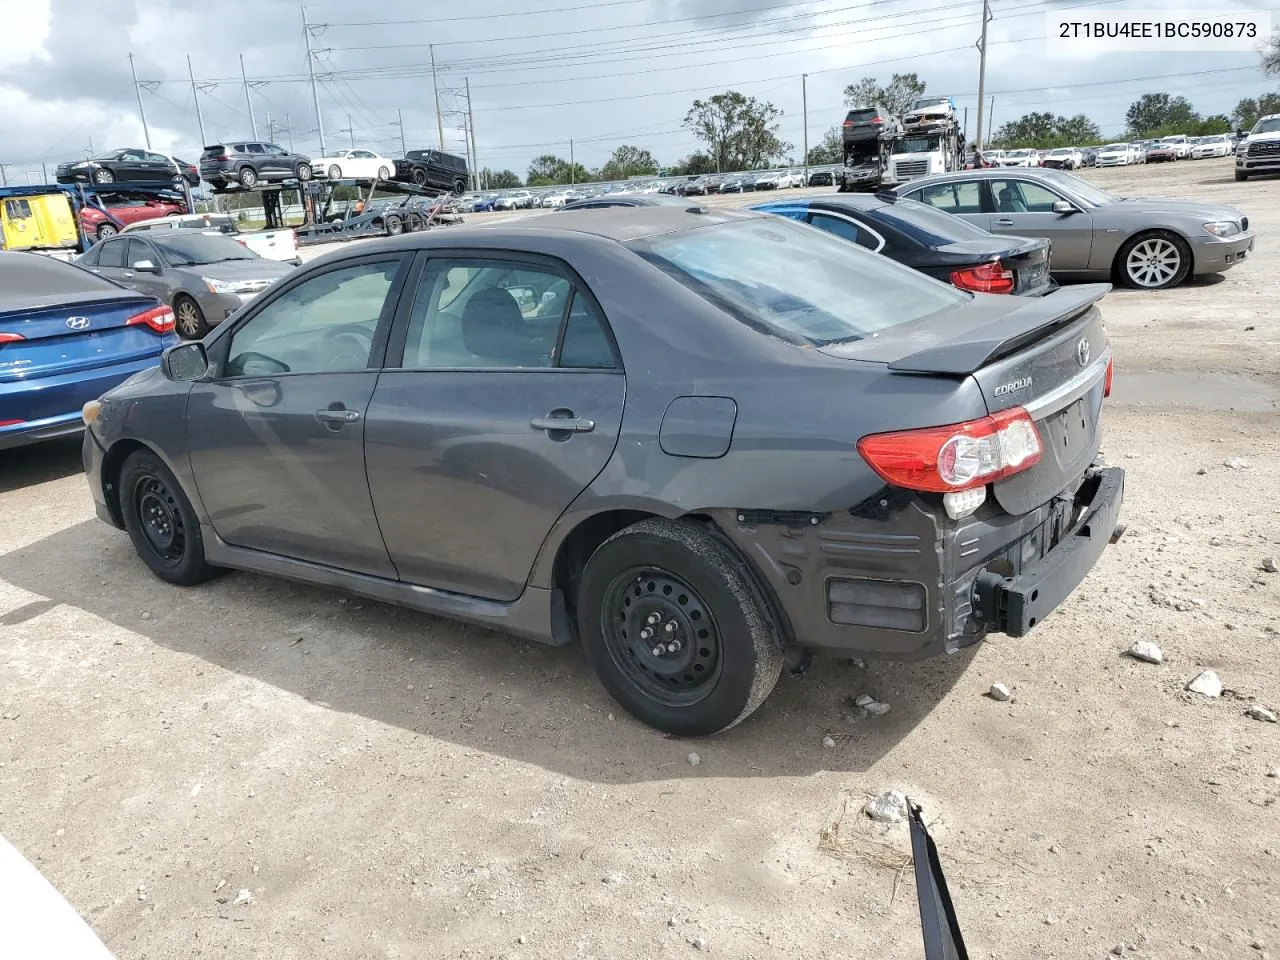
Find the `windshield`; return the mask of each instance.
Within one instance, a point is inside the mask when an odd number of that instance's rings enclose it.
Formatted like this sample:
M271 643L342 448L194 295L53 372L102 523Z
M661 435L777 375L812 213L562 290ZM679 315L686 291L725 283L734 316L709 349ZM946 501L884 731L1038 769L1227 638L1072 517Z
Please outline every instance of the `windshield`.
M949 103L948 98L944 97L934 97L930 98L922 98L915 101L912 106L913 110L936 106L943 106Z
M892 152L896 154L919 153L929 153L938 151L940 147L940 138L936 136L929 136L925 137L915 137L897 140L893 143Z
M1050 151L1050 156L1065 156L1073 153L1073 149L1067 148L1057 148Z
M965 302L968 295L823 231L782 220L772 218L715 225L630 243L631 248L682 284L751 328L797 343L822 344L857 340Z
M172 266L205 265L231 260L245 260L258 259L256 255L238 242L222 235L198 234L175 234L171 236L157 237L155 242Z
M936 248L964 240L988 240L992 237L989 232L947 212L914 200L900 199L885 205L863 210L865 216L897 230L926 247Z
M1019 158L1029 156L1032 151L1025 149L1019 149L1017 150L1012 150L1005 154L1006 157L1013 158Z
M1126 151L1129 149L1129 145L1125 143L1112 143L1114 144L1109 144L1099 149L1104 152L1113 151Z
M1039 172L1045 181L1069 191L1088 205L1095 207L1117 202L1119 198L1107 192L1080 178L1067 173L1049 168Z
M1280 116L1261 119L1251 131L1251 135L1258 134L1280 132Z

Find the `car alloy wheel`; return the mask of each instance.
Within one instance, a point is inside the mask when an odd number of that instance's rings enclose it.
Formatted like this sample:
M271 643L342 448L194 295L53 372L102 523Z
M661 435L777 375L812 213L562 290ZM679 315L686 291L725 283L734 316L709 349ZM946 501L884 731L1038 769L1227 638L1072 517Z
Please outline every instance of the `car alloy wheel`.
M245 166L239 172L238 178L241 186L247 189L253 189L257 184L258 180L258 176L255 170L251 167Z
M98 226L96 233L99 240L105 239L117 235L119 231L115 225L110 223L103 223Z
M328 178L332 180L340 179L342 172L340 167L337 164L329 166L328 171Z
M383 166L378 168L377 174L377 178L381 180L386 180L390 179L391 173L387 167Z
M1136 244L1129 252L1126 258L1125 267L1129 279L1137 286L1144 288L1161 288L1172 284L1182 268L1182 253L1173 242L1162 237L1150 237Z
M427 184L427 175L426 171L420 168L415 168L412 173L412 179L415 185L424 186Z
M191 340L200 339L208 330L205 319L197 303L184 295L175 302L175 325L183 338Z
M307 163L300 163L296 169L297 180L304 182L312 180L313 172L311 166Z
M686 706L700 701L715 684L721 663L721 640L717 625L704 599L677 575L658 568L639 567L618 574L606 590L601 612L601 627L609 653L630 682L654 700L669 706Z
M109 170L104 169L100 169L93 172L93 181L98 184L108 184L114 182L115 178L113 173Z

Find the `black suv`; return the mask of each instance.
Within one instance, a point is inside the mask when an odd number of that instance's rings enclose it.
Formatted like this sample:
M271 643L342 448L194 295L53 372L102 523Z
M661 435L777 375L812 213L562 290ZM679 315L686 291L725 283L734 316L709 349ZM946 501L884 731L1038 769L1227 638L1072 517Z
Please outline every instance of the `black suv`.
M408 150L405 159L396 159L394 180L460 194L466 190L469 176L467 161L463 158L435 150Z
M873 141L902 132L901 122L882 106L877 105L872 107L850 109L842 125L843 140L846 144L860 142Z
M247 189L253 189L262 181L297 179L305 182L312 178L312 169L309 157L289 152L272 143L247 141L209 145L205 147L200 160L200 172L204 180L216 189L235 184Z

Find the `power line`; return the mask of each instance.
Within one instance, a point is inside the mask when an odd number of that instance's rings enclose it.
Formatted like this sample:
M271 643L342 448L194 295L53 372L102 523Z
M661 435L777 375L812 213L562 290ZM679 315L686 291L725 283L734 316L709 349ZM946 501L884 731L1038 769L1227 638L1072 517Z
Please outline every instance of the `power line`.
M501 18L539 15L617 7L649 2L646 0L607 0L607 2L586 4L576 6L503 12L443 18L437 17L418 19L401 19L393 20L336 22L316 25L330 27L376 26L450 23L477 20L487 20ZM821 0L798 0L794 3L784 3L772 5L778 7L808 5Z

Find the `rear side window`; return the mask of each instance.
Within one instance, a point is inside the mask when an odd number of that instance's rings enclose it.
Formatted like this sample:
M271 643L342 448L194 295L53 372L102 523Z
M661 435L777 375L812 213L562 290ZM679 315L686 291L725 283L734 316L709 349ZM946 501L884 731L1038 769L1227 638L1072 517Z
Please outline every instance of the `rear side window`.
M858 340L880 331L927 316L966 301L969 296L883 257L809 227L774 219L723 223L646 240L633 241L627 245L664 272L734 318L763 333L797 343L820 344Z
M810 224L834 235L874 251L881 247L881 241L868 230L846 219L828 214L816 212L809 217Z
M956 183L931 185L910 193L910 198L951 214L976 214L981 212L981 202L980 187L978 181L967 181Z
M251 144L247 144L245 151L251 154L262 154L266 152L261 144L253 143Z
M101 245L98 261L99 267L122 268L125 264L125 252L128 241L124 239L110 240Z

